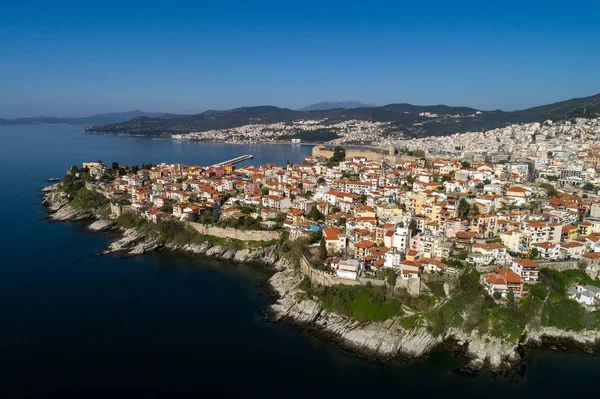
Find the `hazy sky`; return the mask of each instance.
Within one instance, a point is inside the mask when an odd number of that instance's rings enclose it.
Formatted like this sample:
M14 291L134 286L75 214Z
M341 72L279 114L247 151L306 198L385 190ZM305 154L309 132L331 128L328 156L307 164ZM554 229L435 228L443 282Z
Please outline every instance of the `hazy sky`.
M466 105L486 109L514 109L600 93L600 1L557 2L553 1L463 1L431 0L427 2L385 2L283 1L273 2L199 1L187 3L170 2L54 1L33 2L22 0L3 4L0 13L0 118L41 115L80 116L103 112L134 110L191 113L249 105L269 104L295 108L324 100L356 100L378 104L394 103Z

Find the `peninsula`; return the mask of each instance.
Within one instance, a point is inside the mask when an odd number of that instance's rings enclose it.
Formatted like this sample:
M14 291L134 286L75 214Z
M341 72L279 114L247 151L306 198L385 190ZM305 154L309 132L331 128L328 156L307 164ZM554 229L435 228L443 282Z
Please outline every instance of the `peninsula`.
M133 255L159 250L179 250L239 262L262 262L276 269L268 284L279 298L268 310L271 320L291 322L320 333L366 355L385 359L398 356L421 357L442 343L450 343L469 359L469 365L475 368L506 369L523 360L522 346L569 342L593 351L600 341L600 280L600 201L595 170L589 162L600 163L600 149L589 144L584 150L568 150L573 140L591 140L585 135L599 127L596 119L581 125L540 125L530 131L540 140L552 131L552 143L563 151L532 152L497 161L460 158L435 158L419 149L403 153L317 148L299 164L236 167L226 162L211 166L160 163L132 166L94 161L71 167L61 182L45 188L44 202L53 221L95 219L89 230L119 229L124 235L103 252Z

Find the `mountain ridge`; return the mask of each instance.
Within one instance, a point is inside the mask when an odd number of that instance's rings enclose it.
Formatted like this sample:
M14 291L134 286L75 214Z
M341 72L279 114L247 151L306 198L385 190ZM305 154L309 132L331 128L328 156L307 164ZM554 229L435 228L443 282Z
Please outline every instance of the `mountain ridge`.
M224 110L207 110L197 114L185 115L162 113L148 113L138 110L119 113L97 114L89 117L77 118L64 118L44 117L12 119L0 119L0 124L73 124L86 125L86 133L128 134L154 136L162 136L217 129L228 129L250 124L288 123L299 120L323 120L327 123L334 123L352 120L359 120L377 122L389 122L391 126L390 130L392 134L401 134L405 137L421 137L445 135L470 131L478 131L494 129L516 123L542 122L548 119L554 120L578 117L593 117L600 116L600 94L597 94L514 111L492 110L481 110L467 106L429 105L415 105L407 103L395 103L379 106L370 106L354 108L338 108L322 110L296 110L269 105L250 106ZM108 118L114 118L109 122L103 122Z
M504 111L498 110L488 111L462 106L455 107L444 105L414 105L406 103L391 104L375 107L365 107L349 109L333 109L318 111L309 111L295 110L268 105L236 108L235 109L168 118L135 118L126 122L91 127L85 130L89 133L127 134L160 136L218 129L227 129L255 123L269 124L274 123L287 123L298 120L327 120L330 124L350 120L360 120L378 122L390 122L394 133L401 133L405 137L421 137L445 135L470 131L488 130L517 123L541 122L548 119L560 119L584 116L591 117L600 115L600 93L592 96L577 98L517 111Z
M98 125L123 122L133 118L143 116L160 118L161 117L168 117L172 115L158 112L146 112L138 110L132 110L134 111L100 113L89 116L81 117L49 117L45 116L29 117L10 119L4 119L0 118L0 125L40 124L55 124L78 125Z
M366 104L359 101L353 100L341 100L339 101L322 101L318 103L312 104L299 109L301 111L322 111L332 109L349 109L369 107L376 107L376 104Z

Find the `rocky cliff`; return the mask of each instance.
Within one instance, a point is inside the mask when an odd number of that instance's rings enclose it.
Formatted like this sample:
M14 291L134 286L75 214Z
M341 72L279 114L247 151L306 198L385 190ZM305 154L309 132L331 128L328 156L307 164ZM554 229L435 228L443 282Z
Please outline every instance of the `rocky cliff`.
M458 329L449 329L444 335L434 336L426 328L420 327L406 329L401 326L398 320L394 319L378 322L361 322L323 310L317 302L307 298L298 288L302 277L290 267L275 274L269 281L270 286L279 296L277 302L268 308L268 313L274 321L287 321L305 327L332 338L341 344L365 354L384 359L400 356L415 358L424 356L437 346L449 341L462 353L470 359L469 365L478 368L487 367L493 369L510 368L511 364L519 361L520 357L517 350L518 343L506 343L495 337L475 333L467 334Z
M58 190L60 184L56 184L43 188L42 190L45 194L42 202L50 213L48 217L49 220L58 221L72 221L88 219L94 216L93 211L86 211L73 208L69 203L67 194Z

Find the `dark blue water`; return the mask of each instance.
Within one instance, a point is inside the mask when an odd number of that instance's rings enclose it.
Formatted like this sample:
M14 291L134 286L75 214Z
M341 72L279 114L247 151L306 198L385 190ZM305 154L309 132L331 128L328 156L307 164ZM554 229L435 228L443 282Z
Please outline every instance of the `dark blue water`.
M261 287L271 272L264 267L237 265L181 255L163 254L132 258L94 257L114 237L82 231L82 223L51 223L38 219L46 214L39 203L44 177L62 176L68 166L92 159L129 164L160 161L209 164L249 152L257 157L252 163L300 161L311 148L284 146L248 146L191 143L83 135L77 127L12 126L0 128L0 205L0 397L147 397L325 397L393 397L418 394L427 397L463 395L489 397L562 397L576 392L596 396L600 367L599 359L575 353L533 352L526 378L461 377L448 371L463 363L444 352L434 353L429 359L410 363L394 362L384 365L375 365L289 326L264 322L262 309L274 300Z

